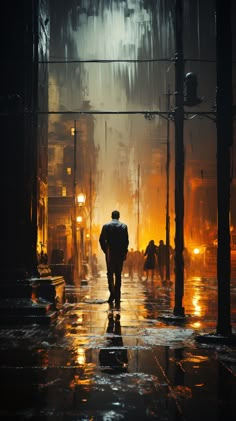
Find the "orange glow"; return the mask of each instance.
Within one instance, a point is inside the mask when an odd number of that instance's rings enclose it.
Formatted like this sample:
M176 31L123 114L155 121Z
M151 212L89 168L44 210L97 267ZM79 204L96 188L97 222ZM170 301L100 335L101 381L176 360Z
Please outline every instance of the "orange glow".
M84 205L86 200L86 197L84 193L79 193L77 196L77 201L79 205L80 206Z
M202 309L199 303L200 297L198 294L195 294L193 297L192 302L194 310L194 315L199 316L201 316L202 312Z
M195 329L199 329L201 326L202 325L201 322L197 321L199 322L194 322L191 326Z
M77 353L78 354L77 357L77 363L80 365L84 365L86 362L85 349L83 348L78 348Z

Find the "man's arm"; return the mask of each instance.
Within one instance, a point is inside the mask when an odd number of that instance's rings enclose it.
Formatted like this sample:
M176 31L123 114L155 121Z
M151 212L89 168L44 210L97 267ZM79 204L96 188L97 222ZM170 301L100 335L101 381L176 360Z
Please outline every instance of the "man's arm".
M123 241L124 249L124 257L125 259L128 252L129 239L128 230L127 226L125 224L124 229L124 243Z
M102 230L100 234L99 241L101 248L105 254L107 250L107 242L106 229L104 225L102 228Z

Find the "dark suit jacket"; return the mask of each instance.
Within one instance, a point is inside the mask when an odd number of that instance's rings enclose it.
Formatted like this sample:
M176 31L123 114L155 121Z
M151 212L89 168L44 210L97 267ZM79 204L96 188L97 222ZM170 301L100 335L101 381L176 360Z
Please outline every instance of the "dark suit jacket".
M128 251L128 246L129 242L128 235L128 230L127 225L113 218L112 221L108 223L103 226L99 239L100 245L103 251L106 255L115 256L120 259L124 260Z

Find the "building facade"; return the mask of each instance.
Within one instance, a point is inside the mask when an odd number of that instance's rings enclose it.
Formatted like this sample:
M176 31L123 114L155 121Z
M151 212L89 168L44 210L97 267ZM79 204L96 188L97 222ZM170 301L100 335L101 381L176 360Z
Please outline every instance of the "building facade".
M4 11L1 15L2 55L1 74L2 78L1 89L0 119L1 123L1 140L4 145L4 152L1 156L1 166L2 194L4 199L2 203L2 216L4 221L1 234L4 257L0 272L2 280L26 278L30 276L38 275L38 251L47 244L47 110L47 94L48 90L47 65L49 38L49 24L47 4L45 0L19 2L15 0L4 7ZM39 111L46 112L40 116Z

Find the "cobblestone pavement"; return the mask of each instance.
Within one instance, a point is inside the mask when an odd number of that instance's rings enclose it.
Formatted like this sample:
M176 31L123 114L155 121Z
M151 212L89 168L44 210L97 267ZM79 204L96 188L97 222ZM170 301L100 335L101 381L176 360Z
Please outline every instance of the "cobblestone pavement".
M172 319L174 303L174 283L162 284L159 279L149 280L139 280L135 275L133 280L124 277L122 282L121 310L111 309L106 301L108 297L107 284L105 273L98 278L89 280L78 287L68 285L66 289L66 304L60 312L58 319L48 327L39 325L0 327L1 418L21 420L99 420L108 421L113 420L206 421L231 421L235 419L236 409L236 346L220 342L204 343L196 341L196 335L215 331L217 316L217 287L215 279L195 277L186 281L184 298L185 316L183 321ZM232 296L232 329L234 334L236 326L236 289L234 283L231 288Z

